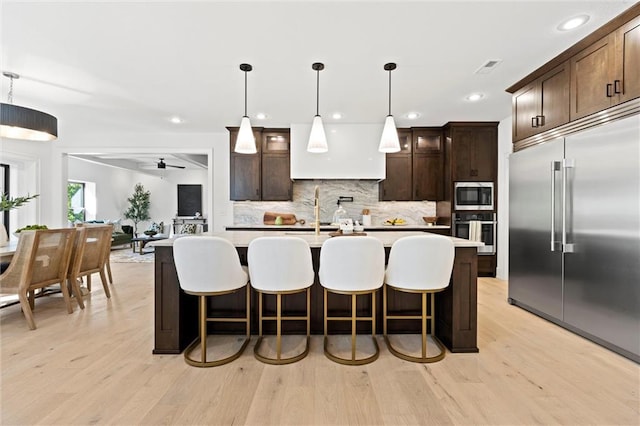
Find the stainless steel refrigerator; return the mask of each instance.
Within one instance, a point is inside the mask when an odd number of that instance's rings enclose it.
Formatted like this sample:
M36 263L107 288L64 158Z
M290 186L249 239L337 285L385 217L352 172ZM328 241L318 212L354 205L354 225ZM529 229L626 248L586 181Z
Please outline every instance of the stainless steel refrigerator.
M636 115L586 130L514 153L510 157L510 205L509 302L537 314L640 363L640 116Z

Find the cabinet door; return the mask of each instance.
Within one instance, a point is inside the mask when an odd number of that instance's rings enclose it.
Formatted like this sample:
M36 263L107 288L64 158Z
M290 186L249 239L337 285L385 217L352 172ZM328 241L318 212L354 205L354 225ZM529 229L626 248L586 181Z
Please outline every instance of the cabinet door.
M472 181L476 180L476 176L473 176L472 169L472 159L474 147L474 133L475 129L469 128L454 128L452 132L452 148L453 152L452 159L453 162L452 167L453 181Z
M413 200L418 201L427 200L432 201L443 200L443 159L441 154L414 154L413 159L413 179L414 195Z
M474 135L471 153L471 176L473 181L486 181L493 182L497 180L497 127L482 127L474 130Z
M433 154L442 152L442 131L439 127L438 129L414 129L413 132L414 153L420 153Z
M611 106L613 95L613 56L615 52L614 45L614 37L607 36L582 51L571 58L571 88L570 119L574 120L605 109Z
M569 122L569 76L570 64L568 61L547 73L538 80L538 104L539 116L537 122L536 133L548 130L558 126Z
M230 196L231 200L240 201L248 200L257 201L261 199L260 186L260 154L231 154L230 159Z
M380 183L379 190L379 201L412 201L412 155L386 155L386 179Z
M614 92L616 92L618 97L618 102L625 102L635 98L640 97L640 17L624 25L615 32L616 52L616 73L614 83Z
M292 182L290 178L290 160L288 154L267 154L263 152L262 159L262 201L288 201L292 200Z
M533 82L516 92L512 98L513 124L512 133L514 142L524 139L537 133L537 128L536 117L538 114L538 86L537 82Z
M260 153L262 145L262 128L254 128L253 133L257 143L257 154L238 154L234 152L236 142L239 128L229 128L230 136L230 199L236 201L242 201L247 200L256 201L261 199L260 176Z

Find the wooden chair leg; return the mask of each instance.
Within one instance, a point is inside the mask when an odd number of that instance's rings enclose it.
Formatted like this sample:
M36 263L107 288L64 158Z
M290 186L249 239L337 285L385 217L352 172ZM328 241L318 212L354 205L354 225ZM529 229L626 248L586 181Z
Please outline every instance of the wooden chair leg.
M19 296L18 294L21 307L27 321L29 328L32 330L36 329L36 325L34 319L30 304L29 297L27 294L20 293Z
M108 257L105 266L108 275L109 283L112 284L113 284L113 280L112 273L111 269L110 264L109 258Z
M91 274L88 274L87 277L87 290L90 291L91 291L91 286L92 288L91 284L92 284Z
M104 290L107 297L108 298L112 297L111 296L104 268L101 270L100 271L100 275Z
M69 314L73 312L73 309L69 292L69 289L67 285L66 281L64 281L60 283L61 291Z
M35 309L35 290L32 290L28 292L28 300L31 311Z
M69 283L71 286L73 293L80 308L83 309L86 307L84 305L82 293L80 289L78 277L72 277L68 279Z

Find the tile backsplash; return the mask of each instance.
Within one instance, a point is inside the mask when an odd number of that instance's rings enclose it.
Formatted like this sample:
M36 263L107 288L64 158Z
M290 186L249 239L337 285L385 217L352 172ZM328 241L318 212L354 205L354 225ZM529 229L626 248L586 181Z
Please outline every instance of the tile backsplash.
M369 209L372 217L372 225L381 225L387 219L397 217L403 217L409 224L424 225L423 216L436 216L436 202L427 201L405 202L378 202L378 182L371 180L301 180L293 182L293 201L277 202L240 201L234 202L234 225L259 225L263 223L263 215L265 211L281 213L294 213L298 219L304 219L308 224L314 221L314 186L319 185L320 211L321 222L330 222L336 209L339 196L353 197L353 202L342 202L343 207L354 220L361 220L363 209Z

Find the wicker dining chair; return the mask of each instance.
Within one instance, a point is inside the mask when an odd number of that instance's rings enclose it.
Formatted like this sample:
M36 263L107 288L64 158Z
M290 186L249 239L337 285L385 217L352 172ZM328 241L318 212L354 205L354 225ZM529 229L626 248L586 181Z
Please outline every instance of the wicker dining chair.
M86 277L87 281L87 289L91 290L91 276L95 273L99 273L106 296L110 298L110 291L105 273L105 266L111 242L112 232L112 225L93 225L75 228L76 236L71 259L71 264L68 274L68 278L75 297L80 308L84 310L84 302L79 282L82 277Z
M60 229L21 231L18 246L10 264L6 271L0 275L0 293L14 293L18 295L21 307L30 329L37 329L33 314L34 304L34 294L35 290L60 283L62 292L68 313L72 313L73 309L66 281L74 238L76 232L73 228Z

